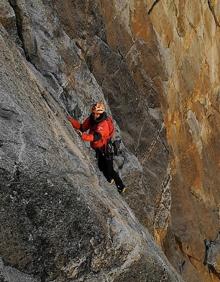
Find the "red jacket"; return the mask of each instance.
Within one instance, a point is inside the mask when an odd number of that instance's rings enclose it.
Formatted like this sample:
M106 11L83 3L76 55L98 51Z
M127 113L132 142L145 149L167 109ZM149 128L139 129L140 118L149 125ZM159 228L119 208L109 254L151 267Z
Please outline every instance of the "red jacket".
M82 140L87 141L89 141L92 148L94 149L103 148L107 143L111 134L109 126L107 119L107 115L108 114L104 113L99 122L99 120L95 120L90 116L81 124L77 121L71 117L68 118L74 128L79 129L83 132L82 135ZM84 133L89 129L89 133Z

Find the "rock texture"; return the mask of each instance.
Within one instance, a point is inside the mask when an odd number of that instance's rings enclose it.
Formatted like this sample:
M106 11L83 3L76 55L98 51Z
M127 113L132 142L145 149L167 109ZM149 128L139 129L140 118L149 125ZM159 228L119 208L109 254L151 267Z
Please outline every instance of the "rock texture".
M219 281L219 240L209 241L219 233L219 205L220 201L218 169L219 135L219 40L220 4L216 1L197 1L105 0L53 0L0 0L0 119L0 218L1 222L0 243L0 260L1 280L10 282L17 278L26 281L181 281L180 274L185 281ZM117 123L117 133L123 140L122 155L116 159L115 164L129 189L123 199L113 187L108 184L97 169L94 154L72 129L65 119L67 112L82 121L88 114L92 102L102 99L106 102L108 113L112 113Z
M204 264L208 266L209 271L213 273L219 278L220 278L220 274L219 276L220 270L220 233L218 233L218 235L216 239L214 240L205 240L206 252L205 261L204 259Z
M129 9L128 3L116 5L111 1L77 1L71 2L67 0L62 2L55 0L55 7L67 34L76 41L77 45L82 50L82 54L90 70L94 75L98 83L101 87L115 119L120 127L123 140L126 146L138 159L142 168L135 176L126 178L126 182L129 188L126 200L133 209L141 222L149 228L153 234L166 229L168 222L170 207L170 192L166 193L169 186L163 183L167 183L168 165L168 149L166 144L165 133L160 107L159 94L156 92L161 90L161 77L165 76L162 64L159 60L159 52L156 43L156 37L152 34L152 41L147 45L137 38L137 40L133 39L124 26L124 22L120 22L119 14L121 13L121 9ZM157 76L156 80L160 90L156 89L154 81L152 81L151 76ZM129 14L125 10L123 19L129 19ZM150 65L157 67L152 67L152 74L148 73ZM160 213L160 207L162 204L164 208L164 212ZM72 12L68 13L65 11L73 11L74 17L72 16Z
M2 257L1 266L1 280L10 282L15 280L32 281L181 281L181 279L172 267L145 227L141 225L127 204L114 188L107 183L97 169L93 152L84 144L66 121L66 111L81 119L87 115L93 101L104 98L102 89L88 67L83 52L78 46L78 41L73 39L63 29L55 6L48 1L10 1L6 7L13 15L12 22L16 29L16 33L5 24L7 15L1 20L0 37L0 59L1 63L0 82L0 116L1 140L0 153L1 161L0 176L1 194L0 201L1 213L0 252ZM124 148L122 156L122 173L128 184L138 182L143 173L141 164L128 148ZM124 72L130 79L129 70ZM0 4L5 6L5 2Z
M216 275L208 274L202 263L205 254L204 245L204 238L210 240L216 236L220 228L219 205L220 201L218 172L219 168L218 154L219 150L219 108L218 104L219 82L219 30L218 19L220 6L218 1L173 1L169 4L160 0L149 15L155 31L164 57L166 69L169 75L169 80L164 84L167 102L169 106L164 114L168 141L172 148L172 157L171 162L172 180L171 184L172 190L171 222L165 245L167 256L176 268L180 267L183 276L186 281L218 281ZM174 255L177 249L179 256Z
M218 43L219 35L218 22L219 4L215 1L194 2L188 1L173 1L169 2L155 1L100 1L95 4L98 20L90 15L94 1L88 5L88 9L82 6L85 21L81 22L79 17L75 17L76 24L70 18L63 16L64 9L58 4L58 13L62 17L66 32L72 37L77 39L78 44L82 49L87 63L101 86L121 129L125 144L138 158L143 167L143 175L139 184L138 193L129 193L126 199L142 223L146 225L164 249L171 261L187 281L208 281L216 278L209 275L203 264L205 253L203 238L213 238L219 229L219 198L218 159L215 155L218 150L218 90ZM163 113L169 148L163 138L163 122L161 111ZM73 32L72 26L77 26L79 30L83 30L85 34ZM64 1L69 10L74 9L68 1ZM171 195L172 190L172 206L170 215L170 203ZM168 164L168 154L170 150L170 160ZM105 27L106 33L104 37L103 31ZM167 227L170 220L170 224L167 233ZM103 15L102 22L99 15ZM99 23L100 30L95 23ZM139 193L146 195L141 197Z
M38 281L29 275L24 274L14 268L9 266L5 266L1 258L0 261L0 281L5 282L36 282Z

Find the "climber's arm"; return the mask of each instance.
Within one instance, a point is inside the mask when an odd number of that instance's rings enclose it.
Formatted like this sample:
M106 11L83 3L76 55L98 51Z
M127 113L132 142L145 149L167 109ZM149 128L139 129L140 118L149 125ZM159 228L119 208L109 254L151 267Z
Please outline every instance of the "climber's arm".
M82 140L87 141L94 142L92 141L97 141L103 138L104 138L109 135L109 131L108 124L101 124L103 125L99 125L96 130L93 134L82 133Z
M80 130L82 132L86 131L90 128L91 122L90 124L90 119L89 117L86 119L85 120L81 125L77 120L70 116L67 117L67 118L71 123L74 129Z
M70 121L70 123L71 123L73 128L80 130L81 125L80 124L79 122L72 117L70 116L67 117L68 121Z
M96 132L95 132L92 134L88 134L84 132L83 132L81 136L82 140L91 142L100 140L102 137L102 135L100 133Z

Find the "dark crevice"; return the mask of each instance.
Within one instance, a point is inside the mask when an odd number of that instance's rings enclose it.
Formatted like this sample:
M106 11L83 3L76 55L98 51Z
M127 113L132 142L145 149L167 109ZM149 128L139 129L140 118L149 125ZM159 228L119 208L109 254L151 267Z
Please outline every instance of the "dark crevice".
M9 3L13 10L14 10L16 22L17 33L19 38L21 42L21 46L23 50L26 57L27 57L27 55L25 49L24 42L22 34L22 20L20 12L15 0L9 0Z
M168 155L170 154L170 151L167 145L163 139L161 137L160 140L165 150Z
M41 95L44 100L51 111L56 115L57 115L57 112L53 107L49 101L46 93L41 93Z
M22 16L22 12L20 8L17 4L17 0L9 0L9 3L12 8L13 9L15 14L16 20L17 33L19 38L21 42L21 47L24 53L24 55L27 61L39 72L48 80L44 72L39 68L38 68L34 62L35 52L33 53L28 50L25 45L25 41L23 35L23 25L22 20L23 22ZM51 109L53 113L57 114L57 112L54 108L49 102L48 98L46 97L46 93L42 93L42 96L45 101L50 109ZM51 93L50 93L54 100L60 105L60 101ZM64 108L62 104L61 106L64 109L66 113L66 108ZM40 93L42 92L38 86ZM36 46L36 42L34 42L35 47ZM0 110L0 114L1 116L1 112ZM55 77L56 79L58 78L56 77Z
M148 11L148 15L150 15L154 8L160 1L161 0L158 0L154 1L154 2L151 7Z
M31 57L34 57L34 54L31 54L29 50L27 49L24 38L23 33L23 23L22 12L21 8L17 5L17 0L9 0L9 3L13 10L14 10L16 21L17 34L20 41L20 48L21 48L26 59L26 60L32 64L36 70L38 70ZM36 49L36 43L34 38L33 40L33 44L35 47Z
M211 1L213 0L208 0L208 5L211 12L214 18L216 26L219 27L220 27L220 24L216 16L213 2Z
M24 37L25 35L23 32L23 26L25 26L24 22L23 17L25 17L24 13L17 3L18 3L18 0L9 0L9 2L15 14L16 20L17 33L19 38L21 42L21 46L23 53L24 56L29 63L35 68L37 72L41 73L47 80L48 82L48 79L44 71L43 71L39 68L35 62L35 58L37 57L37 43L35 37L32 37L27 43ZM60 104L60 100L59 102L56 97L50 93L56 101L59 105ZM54 112L56 111L52 109L53 113ZM57 77L55 77L57 80L58 81ZM31 41L31 45L29 44ZM61 86L63 89L62 85Z

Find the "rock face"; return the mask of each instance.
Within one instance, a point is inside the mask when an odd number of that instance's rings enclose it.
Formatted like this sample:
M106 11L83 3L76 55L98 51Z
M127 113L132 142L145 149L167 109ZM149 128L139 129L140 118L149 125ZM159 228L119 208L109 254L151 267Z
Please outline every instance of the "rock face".
M61 20L57 13L57 7L46 1L11 1L0 3L12 13L11 21L16 30L7 27L5 17L1 18L0 39L0 60L1 64L0 81L0 118L1 138L0 153L1 161L0 176L1 194L0 201L1 213L0 252L2 257L1 266L1 280L6 281L82 281L181 281L181 279L172 267L145 227L141 225L127 204L114 188L107 183L102 175L98 172L93 152L84 144L66 121L66 110L81 119L88 115L91 103L99 99L104 99L102 89L88 67L82 50L77 46L78 42L69 36L62 27ZM128 148L124 148L122 159L122 173L128 184L138 182L143 173L141 164ZM130 78L129 70L124 73Z
M0 154L0 210L1 229L0 236L0 260L1 280L6 281L41 281L181 281L180 273L185 281L219 281L219 254L218 241L206 249L203 241L213 239L219 231L219 205L220 201L218 172L219 130L219 117L218 96L219 88L218 51L220 6L216 1L145 1L65 0L61 1L33 0L0 0ZM106 102L108 113L112 113L123 141L122 155L114 161L128 188L127 194L121 197L114 188L107 183L97 168L94 154L72 129L66 120L67 112L82 121L89 113L91 103L101 99ZM203 261L209 266L210 274Z
M204 239L214 239L219 230L219 205L220 201L218 172L219 168L219 108L218 104L219 86L219 26L218 21L220 5L219 1L173 1L169 5L160 0L149 15L157 36L159 45L166 60L164 60L169 79L165 84L167 102L169 106L164 113L168 141L172 149L171 167L172 175L171 190L172 188L171 224L165 242L166 253L173 265L177 268L179 264L184 279L188 281L218 281L215 275L209 275L203 265L204 251ZM179 253L178 258L175 254L177 248Z
M151 41L146 44L140 39L133 38L132 32L128 31L125 23L120 21L119 14L124 11L123 19L129 19L129 2L125 6L109 1L71 1L55 1L58 14L68 35L76 41L77 45L81 48L83 56L90 70L94 75L98 83L101 87L113 114L121 130L122 137L126 146L139 160L142 170L134 177L126 177L126 182L130 189L125 199L135 212L141 223L147 226L159 241L167 227L170 213L169 166L168 161L169 151L166 141L160 104L166 102L159 99L162 94L162 78L166 80L166 74L160 61L160 57L155 34L151 34ZM74 11L79 9L75 16L69 15L66 11ZM143 22L149 18L143 16Z
M204 264L208 266L209 271L213 272L218 278L220 278L220 274L219 276L220 270L220 233L218 233L218 235L216 239L214 240L205 240L206 252L205 261L204 259Z

